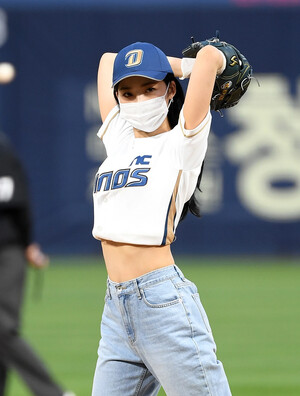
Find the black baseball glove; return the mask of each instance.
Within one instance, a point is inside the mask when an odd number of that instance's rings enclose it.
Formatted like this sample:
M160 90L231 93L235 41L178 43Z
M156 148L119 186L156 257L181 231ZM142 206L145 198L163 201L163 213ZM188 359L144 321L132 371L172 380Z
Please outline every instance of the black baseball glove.
M250 83L253 71L251 66L245 56L241 54L239 50L232 45L220 40L219 35L217 30L216 37L211 38L200 42L195 42L193 41L191 45L182 51L183 57L195 58L199 50L205 46L211 45L222 51L226 59L226 67L222 74L217 76L214 87L211 102L211 109L216 111L234 106L238 103L240 99L245 93Z

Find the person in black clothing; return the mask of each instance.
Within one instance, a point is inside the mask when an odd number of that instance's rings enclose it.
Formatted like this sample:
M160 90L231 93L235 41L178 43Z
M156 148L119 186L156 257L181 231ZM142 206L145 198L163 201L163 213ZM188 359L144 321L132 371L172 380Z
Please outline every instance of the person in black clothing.
M31 222L29 196L26 177L21 163L4 135L0 134L0 396L4 395L7 373L9 369L16 370L35 396L76 396L71 392L64 392L58 384L54 381L44 365L24 339L19 335L20 314L27 261L35 268L40 269L48 265L48 259L36 244L31 242Z

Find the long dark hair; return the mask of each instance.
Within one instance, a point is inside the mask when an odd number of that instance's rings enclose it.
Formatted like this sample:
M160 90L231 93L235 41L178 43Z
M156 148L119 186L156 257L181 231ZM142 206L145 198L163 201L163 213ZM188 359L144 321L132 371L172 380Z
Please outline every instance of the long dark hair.
M181 85L179 82L172 73L168 73L164 79L163 81L165 82L166 86L172 81L174 81L176 85L176 93L169 108L168 116L168 120L171 128L172 130L178 123L179 119L179 115L184 103L185 96Z

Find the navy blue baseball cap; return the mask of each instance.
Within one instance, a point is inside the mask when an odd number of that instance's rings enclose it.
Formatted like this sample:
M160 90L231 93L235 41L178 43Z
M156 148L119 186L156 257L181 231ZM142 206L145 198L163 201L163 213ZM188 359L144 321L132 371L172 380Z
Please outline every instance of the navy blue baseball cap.
M123 48L117 55L114 62L113 75L113 87L115 85L125 78L133 76L140 76L149 78L155 80L160 81L164 79L168 73L173 73L171 66L165 54L158 48L152 44L144 42L137 42Z

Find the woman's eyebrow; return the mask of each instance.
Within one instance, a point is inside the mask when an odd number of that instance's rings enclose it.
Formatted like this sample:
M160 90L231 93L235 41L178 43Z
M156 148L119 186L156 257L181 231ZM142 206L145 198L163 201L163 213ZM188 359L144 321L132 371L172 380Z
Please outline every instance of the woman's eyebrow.
M150 82L146 82L140 85L143 87L150 85L152 85L158 82L159 81L148 81ZM133 88L130 86L123 86L118 89L121 91L127 90Z

